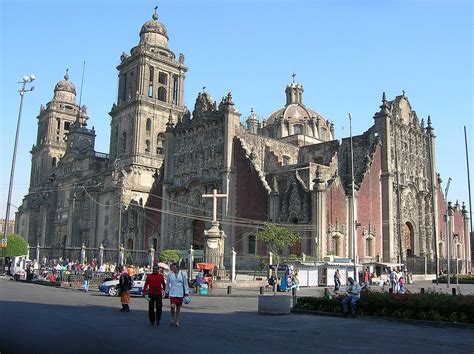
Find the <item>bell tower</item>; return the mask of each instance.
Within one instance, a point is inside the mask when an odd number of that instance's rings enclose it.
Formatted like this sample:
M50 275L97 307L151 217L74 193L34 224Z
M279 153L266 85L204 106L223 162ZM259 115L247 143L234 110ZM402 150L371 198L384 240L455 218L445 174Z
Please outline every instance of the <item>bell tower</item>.
M84 124L88 119L85 106L81 110L76 102L76 90L74 85L69 79L69 74L67 69L63 80L59 81L55 86L53 99L45 106L41 105L38 120L37 140L31 151L32 157L32 164L30 180L30 193L34 192L54 180L57 163L64 154L66 149L68 133L73 123L77 120Z
M117 96L117 101L113 106L110 114L112 118L111 124L110 157L111 161L119 161L120 165L128 170L135 169L147 170L151 177L161 165L163 158L163 143L166 124L170 118L175 121L184 114L185 108L183 103L184 81L187 69L184 64L184 55L180 54L177 61L174 53L168 47L168 34L165 26L158 21L157 7L151 20L144 24L139 32L140 39L139 44L130 50L130 55L123 53L120 58L122 62L117 66L119 82Z

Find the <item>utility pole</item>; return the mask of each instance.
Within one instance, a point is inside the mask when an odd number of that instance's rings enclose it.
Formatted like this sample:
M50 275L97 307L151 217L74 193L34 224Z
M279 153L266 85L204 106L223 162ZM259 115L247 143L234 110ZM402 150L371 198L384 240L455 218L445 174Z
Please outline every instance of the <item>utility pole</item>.
M19 90L20 96L20 103L16 131L12 160L11 171L10 175L8 195L7 199L6 212L4 233L2 242L6 244L10 212L12 190L14 177L18 141L20 125L21 121L22 111L23 102L25 93L34 90L34 85L30 89L26 89L26 84L31 82L35 80L35 75L31 75L27 76L24 76L21 82L23 87Z
M352 126L352 116L350 112L349 114L350 136L350 142L351 164L351 196L352 200L351 215L352 244L353 261L354 269L354 281L358 283L358 276L356 267L357 261L357 243L355 213L355 197L354 174L354 158L353 149Z
M446 230L447 252L447 286L449 289L450 285L450 253L451 249L450 244L449 220L449 213L448 202L447 200L450 184L453 178L449 177L445 191L445 214Z

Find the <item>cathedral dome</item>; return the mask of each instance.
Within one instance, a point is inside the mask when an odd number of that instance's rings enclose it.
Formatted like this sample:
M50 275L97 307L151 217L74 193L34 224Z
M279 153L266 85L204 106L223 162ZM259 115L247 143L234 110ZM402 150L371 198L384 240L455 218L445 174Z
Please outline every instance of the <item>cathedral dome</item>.
M75 86L72 82L69 81L68 68L64 76L64 80L59 81L56 85L54 91L54 99L57 100L72 102L75 102L76 95L76 91Z
M158 22L158 15L155 7L155 12L153 15L151 20L146 22L142 27L140 31L140 43L145 43L151 45L156 45L160 46L167 47L168 38L166 27L162 23Z
M270 114L264 121L264 133L269 136L278 139L293 135L303 135L312 137L320 141L328 141L334 139L333 132L333 125L324 118L317 112L307 107L303 103L303 94L304 90L303 85L297 83L293 81L291 84L287 85L285 90L286 96L286 105Z

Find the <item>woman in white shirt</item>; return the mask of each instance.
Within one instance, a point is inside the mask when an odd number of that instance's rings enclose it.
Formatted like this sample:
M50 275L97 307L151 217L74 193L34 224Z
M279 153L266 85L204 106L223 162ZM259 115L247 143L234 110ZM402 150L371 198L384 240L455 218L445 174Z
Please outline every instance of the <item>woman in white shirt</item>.
M188 282L185 275L179 271L177 262L171 265L171 272L168 273L167 278L166 290L166 294L170 299L171 311L172 319L171 326L179 327L180 309L182 305L184 297L189 295L189 291Z

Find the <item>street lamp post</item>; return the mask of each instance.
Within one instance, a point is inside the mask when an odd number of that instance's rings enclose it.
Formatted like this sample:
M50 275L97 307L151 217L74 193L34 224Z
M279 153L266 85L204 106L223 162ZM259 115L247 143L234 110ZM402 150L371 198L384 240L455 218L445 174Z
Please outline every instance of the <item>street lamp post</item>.
M19 90L20 96L20 104L15 137L13 154L12 161L8 193L6 209L5 226L3 237L5 243L7 239L7 233L10 210L12 189L14 176L16 157L17 147L18 143L19 131L21 120L22 110L24 95L26 92L35 90L33 85L30 89L26 89L26 85L31 82L35 80L35 75L30 75L28 76L24 76L21 82L23 87Z
M448 203L447 198L450 185L450 183L452 179L453 178L449 177L445 191L445 213L446 231L447 251L447 285L448 289L450 286L450 243L449 224L449 218Z
M349 112L350 138L351 165L351 195L352 199L351 218L352 242L352 248L354 267L354 281L357 282L358 280L358 276L356 267L357 261L357 242L355 214L355 197L354 174L354 159L353 150L352 127L352 116Z

